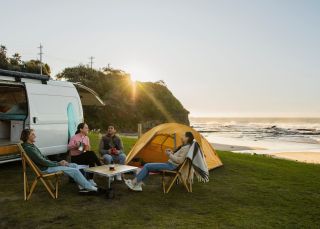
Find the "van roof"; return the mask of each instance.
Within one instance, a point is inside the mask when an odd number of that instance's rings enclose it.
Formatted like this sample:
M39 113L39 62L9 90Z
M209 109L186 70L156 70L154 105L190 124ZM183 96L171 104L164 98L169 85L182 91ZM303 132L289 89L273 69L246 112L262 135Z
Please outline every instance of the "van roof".
M43 83L45 84L50 80L50 76L38 74L32 73L21 72L8 70L2 69L0 69L0 76L4 76L13 77L15 78L15 81L20 82L21 80L21 78L32 79L39 80Z

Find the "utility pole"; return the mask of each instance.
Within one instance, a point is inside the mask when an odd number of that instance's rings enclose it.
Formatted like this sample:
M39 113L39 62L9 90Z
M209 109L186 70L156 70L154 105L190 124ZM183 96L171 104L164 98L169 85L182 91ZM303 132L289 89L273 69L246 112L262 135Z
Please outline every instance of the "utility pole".
M93 56L89 57L90 60L89 65L90 63L90 65L91 70L94 62L93 61L94 57Z
M43 50L42 52L43 47L41 43L40 42L40 46L38 47L40 51L38 54L40 57L40 73L42 76L42 60Z

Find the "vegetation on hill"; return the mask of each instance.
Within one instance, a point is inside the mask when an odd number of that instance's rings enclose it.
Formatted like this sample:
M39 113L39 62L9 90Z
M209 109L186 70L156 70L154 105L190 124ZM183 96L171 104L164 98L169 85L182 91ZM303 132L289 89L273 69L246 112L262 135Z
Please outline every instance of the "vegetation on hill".
M169 90L163 81L154 82L135 82L131 81L130 75L123 71L110 68L105 68L101 71L92 69L85 66L81 65L67 68L57 75L57 79L64 79L73 82L80 82L84 85L96 91L106 104L106 107L84 107L85 119L92 129L106 129L108 125L112 123L121 131L137 132L137 124L142 122L143 128L147 129L164 122L176 122L189 125L188 112ZM13 54L12 57L8 57L6 46L0 45L0 68L2 69L40 74L40 61L36 60L22 61L20 53ZM43 63L43 75L50 75L50 68L48 64Z
M11 58L7 56L7 50L6 46L2 45L0 45L0 67L1 69L17 71L40 74L40 61L38 60L33 60L23 61L21 55L18 53L14 53ZM43 62L42 67L43 75L50 75L50 68L48 64L44 63Z
M0 228L27 228L31 225L35 228L129 228L251 228L319 228L320 220L320 197L319 193L320 185L319 175L320 171L320 165L306 164L254 155L237 154L228 152L217 152L225 166L210 171L210 182L206 184L195 182L192 193L187 193L182 185L176 185L169 194L163 195L161 185L161 179L159 175L151 175L146 182L143 193L135 193L128 190L124 183L114 183L113 187L117 197L110 201L101 196L85 196L77 195L78 188L75 184L69 183L67 177L63 178L59 191L59 199L52 200L41 183L36 190L29 201L23 202L23 187L20 162L1 165L0 170L0 200L1 205ZM134 139L122 138L127 147L125 152L129 152ZM97 135L91 134L90 139L95 150L99 141ZM102 186L106 186L106 179L96 177L96 181Z
M84 85L96 91L105 103L105 107L84 107L85 118L91 128L100 129L106 129L108 124L113 123L122 131L137 131L137 123L143 123L151 126L165 122L176 122L185 124L189 124L188 112L174 96L166 86L163 81L155 82L133 82L129 74L120 70L110 68L106 68L101 71L92 69L82 65L75 67L67 68L57 75L57 79L64 79L73 82L80 82Z

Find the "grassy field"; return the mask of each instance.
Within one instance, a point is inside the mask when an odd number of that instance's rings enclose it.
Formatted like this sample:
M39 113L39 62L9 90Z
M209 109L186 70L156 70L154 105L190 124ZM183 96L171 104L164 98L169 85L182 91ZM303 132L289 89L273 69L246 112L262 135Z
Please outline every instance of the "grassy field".
M150 177L142 193L129 192L123 183L117 183L113 186L116 191L116 199L108 200L101 196L81 196L77 194L77 187L65 178L63 179L58 200L51 199L40 184L29 202L23 201L22 179L20 163L0 164L0 228L64 228L68 227L77 228L158 228L319 228L320 222L320 166L264 157L230 153L231 152L218 152L225 166L210 172L210 182L206 184L200 183L195 183L193 193L188 193L180 186L175 186L171 193L164 195L161 190L160 177L156 175ZM135 140L124 137L127 152ZM96 135L91 135L91 141L96 149L98 141ZM98 179L99 184L106 181Z

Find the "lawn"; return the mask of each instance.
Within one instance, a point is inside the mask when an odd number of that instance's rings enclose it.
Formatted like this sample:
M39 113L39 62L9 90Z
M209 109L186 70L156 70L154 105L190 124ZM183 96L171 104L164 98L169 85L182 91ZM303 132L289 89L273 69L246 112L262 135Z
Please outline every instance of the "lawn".
M64 228L68 227L79 228L208 228L319 228L320 222L320 166L300 163L255 155L247 155L228 152L217 152L225 165L210 172L210 182L205 184L201 183L195 183L193 193L188 193L180 186L175 186L171 193L164 195L160 185L160 177L156 175L152 176L147 182L142 193L129 192L123 183L114 184L117 196L112 200L105 199L101 196L81 196L77 194L77 187L65 178L63 179L58 200L51 199L40 184L29 202L23 201L22 180L20 163L13 163L0 165L0 228ZM135 140L130 138L123 138L127 153ZM96 150L98 141L96 135L91 135L91 141Z

